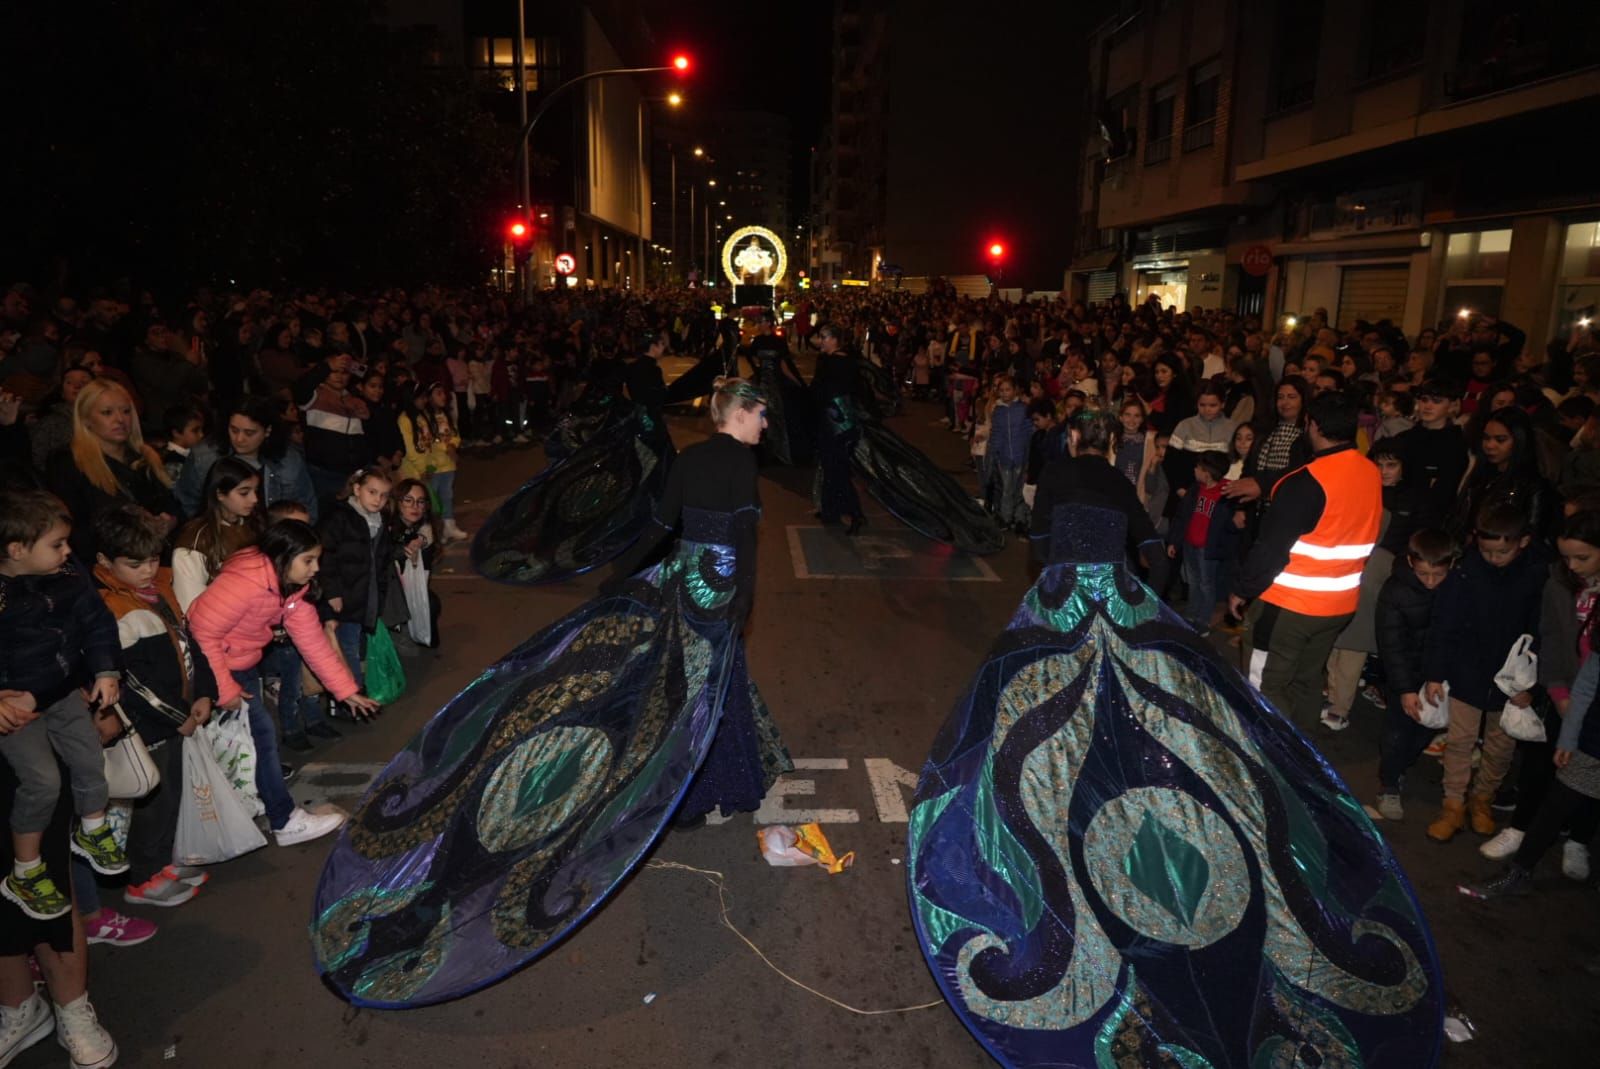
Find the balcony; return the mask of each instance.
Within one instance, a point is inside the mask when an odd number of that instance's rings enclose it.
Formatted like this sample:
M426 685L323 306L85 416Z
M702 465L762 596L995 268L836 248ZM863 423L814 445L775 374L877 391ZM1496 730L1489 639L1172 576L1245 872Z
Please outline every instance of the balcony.
M1145 166L1151 166L1166 162L1171 159L1172 153L1173 139L1170 135L1165 137L1149 140L1146 145L1144 159Z
M1186 128L1182 136L1182 149L1185 153L1212 146L1214 142L1215 118L1202 121Z

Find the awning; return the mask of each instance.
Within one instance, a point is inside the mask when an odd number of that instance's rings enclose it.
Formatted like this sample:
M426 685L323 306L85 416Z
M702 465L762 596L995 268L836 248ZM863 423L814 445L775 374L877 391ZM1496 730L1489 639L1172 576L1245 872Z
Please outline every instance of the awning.
M1118 258L1119 254L1115 248L1088 253L1074 260L1069 268L1069 273L1085 273L1105 270L1110 268Z

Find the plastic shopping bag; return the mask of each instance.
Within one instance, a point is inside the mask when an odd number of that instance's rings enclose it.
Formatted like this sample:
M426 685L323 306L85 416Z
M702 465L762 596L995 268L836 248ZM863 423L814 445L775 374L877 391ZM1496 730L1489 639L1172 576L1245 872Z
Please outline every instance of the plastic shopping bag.
M1534 707L1520 707L1507 700L1501 714L1499 723L1502 731L1513 739L1531 742L1544 742L1548 738L1543 720Z
M1514 643L1502 667L1494 678L1497 687L1509 697L1515 696L1532 688L1537 682L1537 655L1530 650L1535 638L1529 634L1523 634Z
M223 862L266 845L266 840L257 827L247 807L234 789L227 774L217 762L209 742L197 734L183 739L184 792L174 842L174 863L182 865L201 865Z
M1441 731L1449 726L1449 684L1447 680L1442 686L1443 694L1437 704L1430 704L1424 694L1419 694L1422 709L1419 721L1423 727Z
M220 710L206 725L199 729L211 747L214 758L252 817L264 815L265 809L255 783L257 760L255 744L249 728L247 709L242 708L234 710Z
M367 695L381 705L387 705L398 699L405 692L406 682L404 671L387 628L380 620L376 629L368 640L365 664L365 687Z
M824 868L831 874L838 874L853 863L855 853L851 852L837 857L818 824L813 822L793 828L779 825L762 829L757 835L764 859L771 865L779 867L790 867L815 864Z
M431 609L428 593L429 573L419 560L408 560L400 571L400 580L409 614L408 629L411 638L419 645L427 647L432 645L432 630Z

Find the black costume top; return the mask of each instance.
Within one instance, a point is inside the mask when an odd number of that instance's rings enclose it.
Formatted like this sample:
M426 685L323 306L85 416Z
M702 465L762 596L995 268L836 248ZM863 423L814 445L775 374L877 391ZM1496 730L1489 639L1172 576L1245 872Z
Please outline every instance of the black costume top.
M679 526L684 508L737 515L734 540L737 559L734 619L742 619L748 612L754 592L756 545L756 525L759 518L758 467L754 450L721 431L707 440L685 448L672 464L653 525L646 529L631 549L619 560L613 579L606 584L618 583L632 575Z
M859 376L856 356L842 350L832 354L823 354L818 356L811 386L816 397L823 406L837 398L851 396L855 393Z
M1159 590L1164 587L1168 567L1164 548L1148 513L1139 500L1133 485L1101 455L1085 454L1077 457L1069 456L1046 464L1039 475L1031 517L1030 538L1034 559L1043 562L1048 558L1056 506L1068 504L1093 506L1118 511L1126 517L1128 549L1136 555L1143 545L1155 543L1146 562L1151 574L1151 585Z

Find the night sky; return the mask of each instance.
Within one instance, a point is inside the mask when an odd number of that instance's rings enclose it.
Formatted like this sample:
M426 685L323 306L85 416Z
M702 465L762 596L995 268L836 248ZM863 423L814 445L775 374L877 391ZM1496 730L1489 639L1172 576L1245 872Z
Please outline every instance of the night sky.
M792 123L794 171L791 212L796 219L807 211L804 187L807 155L827 118L830 105L832 20L832 0L814 0L810 3L765 3L737 0L645 0L644 11L658 42L665 48L682 48L696 59L696 69L687 83L690 109L702 103L707 109L754 109L785 114Z

